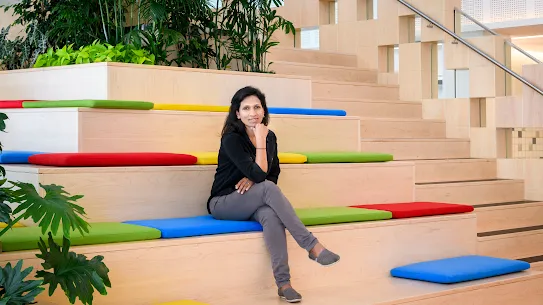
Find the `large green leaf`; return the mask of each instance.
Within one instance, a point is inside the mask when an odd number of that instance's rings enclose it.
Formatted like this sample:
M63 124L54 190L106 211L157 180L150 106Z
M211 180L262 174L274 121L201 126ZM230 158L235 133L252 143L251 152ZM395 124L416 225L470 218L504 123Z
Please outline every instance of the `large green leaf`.
M24 280L31 272L33 268L31 267L22 270L22 265L23 261L19 260L13 268L10 262L4 268L0 268L0 285L2 288L0 291L0 304L11 305L24 305L34 303L34 298L44 290L41 280Z
M10 202L12 197L11 196L11 190L8 188L2 186L7 182L7 179L3 179L1 180L0 181L0 222L4 223L9 224L12 222L12 210L10 206L6 204L6 202Z
M4 132L6 127L5 119L6 121L8 118L8 116L4 113L0 113L0 132Z
M12 213L16 215L21 212L24 212L21 218L26 219L30 218L41 227L43 235L51 226L51 231L56 234L62 221L63 235L69 238L71 230L78 230L83 236L84 232L89 232L88 228L89 224L80 217L86 214L83 207L73 203L84 196L78 195L71 196L60 186L54 184L50 185L40 185L46 192L45 197L41 197L33 185L28 183L10 181L17 189L13 191L13 197L12 202L21 204Z
M95 288L101 295L107 295L106 287L112 288L108 275L109 270L106 265L102 262L104 256L96 256L89 261L85 255L69 252L70 242L67 238L63 238L62 250L54 241L49 231L48 243L48 247L44 240L40 238L39 246L41 253L35 256L44 260L42 264L44 270L37 272L37 277L43 278L44 284L49 284L49 295L51 296L59 284L71 303L75 303L77 297L84 304L92 304L93 300L93 295ZM44 271L51 269L53 272Z

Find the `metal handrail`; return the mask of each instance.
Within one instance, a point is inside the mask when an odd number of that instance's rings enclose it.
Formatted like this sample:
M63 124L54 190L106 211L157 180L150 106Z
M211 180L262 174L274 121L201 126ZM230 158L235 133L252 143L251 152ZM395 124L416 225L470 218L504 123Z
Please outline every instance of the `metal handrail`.
M501 36L500 34L491 29L486 26L457 7L453 9L458 12L468 19L476 24L493 35L502 37ZM543 63L532 55L527 52L510 41L509 40L505 40L506 43L515 49L534 61L539 64Z
M403 0L397 0L402 4L416 13L420 16L436 26L457 40L465 45L473 51L477 53L493 63L520 81L524 84L540 94L543 95L543 90L539 88L532 84L520 75L511 70L487 54L479 49L450 30L415 7Z

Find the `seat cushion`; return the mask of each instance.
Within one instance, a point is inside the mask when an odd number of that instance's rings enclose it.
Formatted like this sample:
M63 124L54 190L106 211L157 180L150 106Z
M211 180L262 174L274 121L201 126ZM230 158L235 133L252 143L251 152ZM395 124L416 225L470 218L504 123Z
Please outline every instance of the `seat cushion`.
M484 256L470 255L417 263L395 268L391 270L391 275L395 277L438 283L449 284L480 279L502 275L526 270L530 268L530 264L526 262L514 260L490 257Z
M202 105L180 104L159 104L155 103L153 109L158 110L168 110L187 111L191 111L214 112L229 112L229 106L207 105Z
M431 202L411 202L409 203L394 203L386 204L364 205L357 205L352 207L360 208L380 210L392 212L392 218L405 218L438 215L473 212L474 208L470 205L466 205Z
M218 152L191 152L190 155L196 156L197 160L196 164L201 165L214 165L218 164ZM280 163L285 164L302 164L307 161L307 157L303 155L299 154L291 153L284 153L278 152L278 156Z
M269 107L268 109L270 114L278 114L301 115L309 115L332 116L346 116L346 111L342 110L334 109L323 109L301 108L275 107Z
M301 164L306 163L307 159L306 155L291 153L283 153L279 152L278 155L279 162L282 164Z
M20 223L16 223L11 227L14 228L19 228L24 227L26 226ZM0 223L0 228L5 228L7 227L7 223Z
M153 103L149 102L137 101L129 101L107 100L60 100L58 101L45 101L27 102L23 102L23 108L55 108L70 107L93 108L121 109L127 109L148 110L153 108Z
M162 219L146 220L128 221L124 223L138 225L153 228L160 230L162 238L175 238L197 236L245 232L262 231L262 227L258 222L252 221L240 221L218 220L209 215L202 216L180 218Z
M182 300L180 301L176 301L164 303L156 304L157 305L208 305L207 303L197 302L199 301L186 300Z
M70 239L72 245L82 245L101 244L147 240L156 239L160 238L160 231L153 228L139 226L121 223L92 223L88 233L83 236L77 231L71 232ZM12 251L38 249L38 242L40 237L47 241L48 236L41 233L41 227L24 227L7 231L0 239L3 251ZM58 243L62 244L62 230L61 228L53 238Z
M23 102L32 102L29 100L0 100L0 108L23 108Z
M36 155L37 154L41 154L41 152L27 151L2 151L0 154L0 163L3 164L28 164L29 162L28 160L30 156Z
M390 219L392 215L390 212L385 211L361 209L346 207L322 207L318 208L303 208L295 209L296 213L304 225L310 226L313 225L319 225L340 223L355 222Z
M70 167L87 167L126 166L164 166L187 165L193 165L197 161L196 157L190 155L169 153L51 153L49 154L40 154L29 157L29 163L38 165Z
M382 153L364 152L299 152L307 157L307 163L355 163L378 162L384 162L393 160L393 156L389 154Z

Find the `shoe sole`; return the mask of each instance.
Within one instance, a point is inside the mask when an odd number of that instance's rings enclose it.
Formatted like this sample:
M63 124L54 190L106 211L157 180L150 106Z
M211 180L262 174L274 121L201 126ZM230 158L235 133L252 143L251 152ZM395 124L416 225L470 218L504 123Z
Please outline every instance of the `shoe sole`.
M323 267L329 267L334 265L338 263L341 259L339 259L336 261L332 263L327 265L323 265L316 261L317 260L311 259L313 261Z
M280 296L281 299L289 303L298 303L302 301L301 297L300 299L287 300L284 296Z

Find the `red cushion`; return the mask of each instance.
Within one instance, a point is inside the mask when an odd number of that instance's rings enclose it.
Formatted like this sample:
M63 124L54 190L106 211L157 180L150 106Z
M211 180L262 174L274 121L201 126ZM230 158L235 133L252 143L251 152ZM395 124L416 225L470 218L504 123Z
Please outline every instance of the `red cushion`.
M475 209L469 205L429 202L412 202L410 203L396 203L386 204L364 205L351 206L352 207L387 211L391 212L393 218L405 218L425 216L439 215L471 212Z
M23 108L22 105L22 104L24 100L0 100L0 108Z
M183 154L165 153L49 153L47 154L34 155L28 158L30 164L44 165L48 166L79 167L86 166L90 167L94 166L98 167L115 166L162 166L185 165L191 165L196 163L197 157Z

